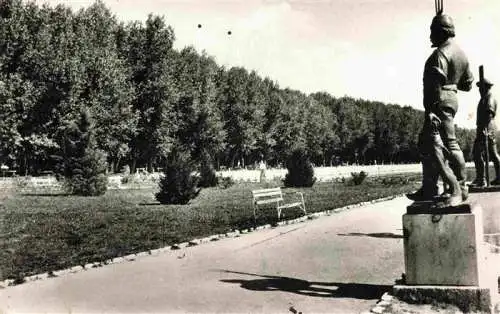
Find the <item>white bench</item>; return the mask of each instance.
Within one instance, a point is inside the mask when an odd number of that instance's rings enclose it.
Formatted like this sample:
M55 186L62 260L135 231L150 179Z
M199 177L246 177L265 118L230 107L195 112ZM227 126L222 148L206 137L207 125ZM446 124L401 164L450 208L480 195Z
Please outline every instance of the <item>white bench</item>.
M300 192L294 192L298 196L297 201L288 203L284 202L283 194L280 187L276 188L262 189L252 191L253 198L253 202L254 218L256 218L256 210L260 205L275 204L278 216L278 219L280 219L282 209L297 207L304 211L304 214L307 215L304 200L303 194Z

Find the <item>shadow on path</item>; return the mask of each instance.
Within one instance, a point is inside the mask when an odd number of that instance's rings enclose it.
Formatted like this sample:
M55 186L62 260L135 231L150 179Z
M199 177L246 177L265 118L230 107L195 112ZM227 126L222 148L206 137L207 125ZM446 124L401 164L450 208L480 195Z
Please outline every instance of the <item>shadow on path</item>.
M239 274L260 277L262 279L253 279L249 280L239 279L224 279L220 282L239 284L244 289L256 291L283 291L307 296L318 297L349 298L372 300L373 299L378 299L386 292L390 290L392 286L388 285L361 284L359 283L342 283L310 282L306 280L277 276L262 275L250 273L222 270L222 272L235 274Z
M385 238L391 238L402 239L404 238L403 235L396 234L392 233L349 233L345 234L336 234L339 236L355 236L366 237Z

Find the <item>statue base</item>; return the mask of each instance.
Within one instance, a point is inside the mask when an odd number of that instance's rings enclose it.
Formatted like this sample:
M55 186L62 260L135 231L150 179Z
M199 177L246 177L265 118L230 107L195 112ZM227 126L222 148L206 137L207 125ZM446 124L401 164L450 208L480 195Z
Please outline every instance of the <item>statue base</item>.
M482 209L480 204L465 202L457 206L436 207L435 202L416 202L407 207L407 214L403 215L405 271L404 285L398 285L394 287L396 296L407 303L430 303L434 301L452 304L459 306L469 304L475 309L485 310L491 308L492 292L497 293L497 273L493 274L487 266L488 262L487 257L488 250L483 241L483 232Z
M429 285L476 286L480 284L479 262L484 255L482 251L483 235L482 208L477 204L465 203L454 207L434 208L430 203L417 202L407 207L407 214L403 215L403 223L405 258L406 284Z
M455 305L465 313L476 312L485 313L492 313L492 302L490 289L486 288L462 286L429 286L423 285L419 286L399 285L394 285L392 292L393 296L405 302L412 304L432 304L441 303Z
M458 214L471 213L472 211L471 204L468 202L464 202L456 206L452 206L446 205L446 203L442 201L436 200L438 201L418 201L414 203L407 207L407 214Z
M470 185L468 189L469 189L469 193L479 193L492 192L496 192L500 191L500 186L498 185L492 185L488 187L487 186L481 187Z

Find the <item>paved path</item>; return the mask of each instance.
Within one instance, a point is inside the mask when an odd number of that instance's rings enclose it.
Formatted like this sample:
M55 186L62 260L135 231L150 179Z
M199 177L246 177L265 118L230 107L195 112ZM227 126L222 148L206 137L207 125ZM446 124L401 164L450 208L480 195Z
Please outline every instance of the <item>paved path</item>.
M388 290L404 270L401 218L409 201L402 197L394 200L366 206L303 223L254 232L237 238L221 240L186 249L141 258L135 261L112 265L51 279L28 283L0 290L0 313L195 313L289 313L302 311L306 313L358 313L370 309L384 292Z

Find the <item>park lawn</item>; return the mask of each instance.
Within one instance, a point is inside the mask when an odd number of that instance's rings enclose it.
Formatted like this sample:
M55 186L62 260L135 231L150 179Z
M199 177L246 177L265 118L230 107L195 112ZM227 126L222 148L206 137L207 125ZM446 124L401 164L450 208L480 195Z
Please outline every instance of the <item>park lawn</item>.
M262 183L239 183L226 189L214 188L203 189L199 195L187 205L161 205L155 201L153 189L127 190L110 190L102 197L83 197L60 195L17 195L7 199L0 208L1 231L0 240L0 261L1 279L18 279L34 274L57 270L93 262L100 262L116 257L162 247L207 236L256 226L253 218L251 190L279 186L279 182ZM403 175L391 180L368 179L359 186L355 186L340 182L317 183L311 188L285 188L284 192L303 191L308 213L333 209L356 203L404 193L413 190L419 184L418 179L408 181L408 175ZM258 213L257 225L277 222L276 211L271 208ZM303 214L300 210L291 209L284 212L284 219L296 218Z

